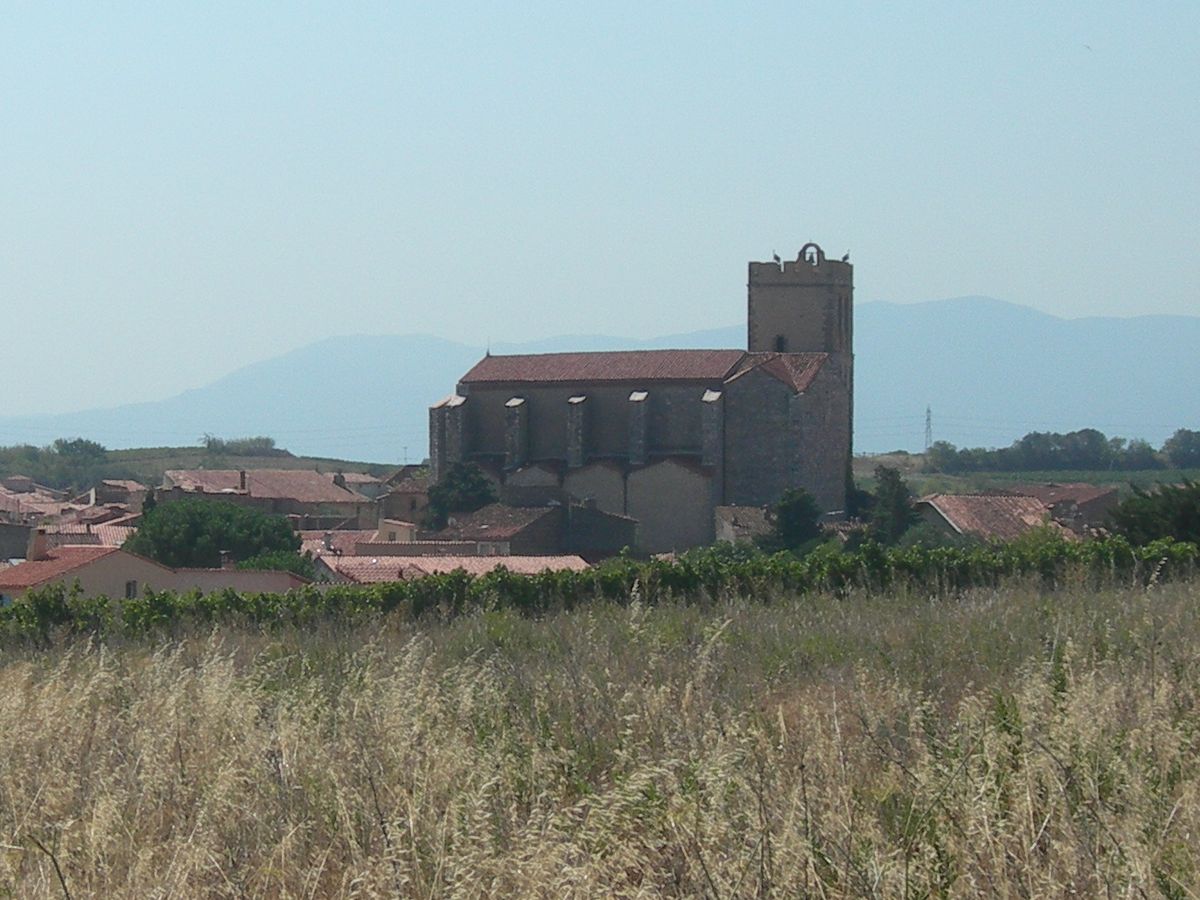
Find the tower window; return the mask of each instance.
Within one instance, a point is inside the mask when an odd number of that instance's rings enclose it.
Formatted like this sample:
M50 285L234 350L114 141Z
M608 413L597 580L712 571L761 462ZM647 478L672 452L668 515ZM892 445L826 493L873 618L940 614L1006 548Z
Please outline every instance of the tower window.
M777 334L775 337L775 352L787 352L787 340L785 336L781 334Z

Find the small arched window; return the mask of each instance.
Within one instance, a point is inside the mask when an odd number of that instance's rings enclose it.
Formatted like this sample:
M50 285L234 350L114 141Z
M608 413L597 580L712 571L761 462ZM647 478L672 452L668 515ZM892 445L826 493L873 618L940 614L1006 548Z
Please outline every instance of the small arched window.
M787 352L787 340L785 336L781 334L777 334L775 337L775 351L782 353Z

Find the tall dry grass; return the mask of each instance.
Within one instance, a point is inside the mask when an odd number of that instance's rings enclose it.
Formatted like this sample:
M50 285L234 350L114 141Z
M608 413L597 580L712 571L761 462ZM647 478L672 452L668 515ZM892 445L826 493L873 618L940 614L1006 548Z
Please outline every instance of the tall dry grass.
M533 621L508 612L485 612L445 624L263 634L225 629L164 646L86 644L7 654L0 668L0 895L19 897L602 897L1193 896L1200 881L1197 697L1200 684L1200 588L1184 584L1139 591L1039 593L1017 586L950 601L903 597L733 599L703 607L595 607Z

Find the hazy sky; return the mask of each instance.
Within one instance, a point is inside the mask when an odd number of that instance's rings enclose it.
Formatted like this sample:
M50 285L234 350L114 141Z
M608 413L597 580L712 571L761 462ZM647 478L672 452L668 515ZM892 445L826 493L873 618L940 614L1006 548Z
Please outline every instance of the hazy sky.
M648 336L736 323L744 318L746 263L817 240L833 255L852 252L858 300L913 301L983 293L1064 316L1196 313L1200 266L1200 3L1043 3L811 4L488 4L8 3L0 14L0 294L9 389L0 394L0 414L73 409L167 396L240 366L332 334L428 332L478 343L581 332Z

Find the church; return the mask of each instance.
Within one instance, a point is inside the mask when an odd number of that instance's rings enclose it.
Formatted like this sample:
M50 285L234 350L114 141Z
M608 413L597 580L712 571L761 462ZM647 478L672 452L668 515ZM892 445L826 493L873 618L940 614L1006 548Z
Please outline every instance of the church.
M749 263L746 349L610 351L486 356L460 378L455 393L430 408L430 458L435 481L457 461L475 462L497 482L505 502L513 505L578 504L637 520L637 549L644 553L677 551L713 542L716 507L769 505L794 486L809 491L823 510L835 517L844 512L852 449L853 373L853 280L850 262L827 259L819 245L808 243L792 260Z

